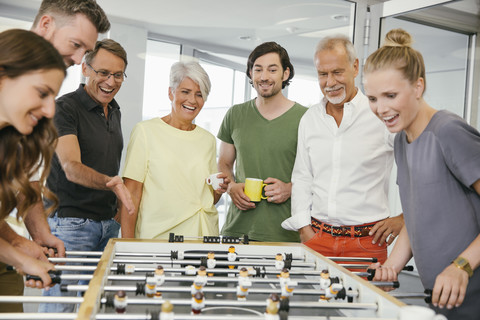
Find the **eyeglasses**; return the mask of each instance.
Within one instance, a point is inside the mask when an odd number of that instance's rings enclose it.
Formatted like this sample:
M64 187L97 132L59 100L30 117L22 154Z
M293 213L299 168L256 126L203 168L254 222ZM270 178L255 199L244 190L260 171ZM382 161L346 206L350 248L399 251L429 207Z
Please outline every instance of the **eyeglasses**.
M123 82L127 76L125 73L126 72L122 72L110 73L109 71L103 70L96 71L91 65L87 63L87 64L97 75L99 77L105 80L109 79L111 75L112 76L113 75L115 81L118 82Z

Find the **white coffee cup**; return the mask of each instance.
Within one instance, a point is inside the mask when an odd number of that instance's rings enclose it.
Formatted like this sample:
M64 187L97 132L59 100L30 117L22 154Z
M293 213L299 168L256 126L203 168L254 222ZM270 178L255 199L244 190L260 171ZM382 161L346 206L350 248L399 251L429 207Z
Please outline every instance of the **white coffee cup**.
M437 314L432 310L426 307L413 305L409 305L401 308L398 319L401 320L448 320L445 316Z
M216 176L222 172L218 172L220 173L215 173L206 178L206 182L207 184L212 186L213 190L216 190L220 188L220 184L223 184L224 180L223 178L219 178Z

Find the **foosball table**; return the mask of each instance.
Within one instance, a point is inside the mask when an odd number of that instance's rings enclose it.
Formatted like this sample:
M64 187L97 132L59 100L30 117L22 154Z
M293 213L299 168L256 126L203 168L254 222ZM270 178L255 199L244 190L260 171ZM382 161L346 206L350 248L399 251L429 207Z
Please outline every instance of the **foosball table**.
M200 319L357 319L396 319L404 303L380 289L380 285L396 285L367 282L368 273L355 271L355 267L364 268L373 261L361 258L326 258L301 244L291 243L265 243L242 241L242 239L205 237L204 241L190 241L174 236L168 241L121 239L111 239L104 252L83 252L67 253L69 257L51 261L67 263L57 266L58 273L52 273L52 278L66 291L76 291L84 294L77 297L30 297L19 297L28 302L57 303L73 303L79 305L77 314L19 314L17 318L0 315L0 319ZM90 281L88 285L62 285L62 279L73 279ZM350 271L345 268L343 261L358 264L349 266Z

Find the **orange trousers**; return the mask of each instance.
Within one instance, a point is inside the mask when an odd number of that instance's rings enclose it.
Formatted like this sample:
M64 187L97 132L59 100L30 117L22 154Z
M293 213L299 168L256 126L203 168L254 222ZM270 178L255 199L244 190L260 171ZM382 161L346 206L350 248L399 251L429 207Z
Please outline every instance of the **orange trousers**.
M332 236L331 234L321 231L317 231L314 237L303 243L304 244L319 253L327 257L361 257L376 258L383 264L387 258L387 246L385 243L381 246L372 243L373 236L356 237L348 236ZM363 262L359 264L369 264L364 262ZM348 262L340 262L343 264Z

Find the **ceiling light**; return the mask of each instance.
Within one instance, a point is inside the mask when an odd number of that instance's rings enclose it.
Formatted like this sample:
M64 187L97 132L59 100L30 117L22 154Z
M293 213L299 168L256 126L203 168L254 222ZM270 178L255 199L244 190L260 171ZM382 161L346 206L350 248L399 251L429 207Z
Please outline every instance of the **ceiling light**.
M246 35L244 36L239 36L240 41L241 40L248 41L257 41L261 39L257 38L259 37Z
M349 17L345 15L334 15L331 17L333 20L340 21L348 21Z
M279 25L291 23L302 21L304 21L310 19L309 17L304 17L302 18L294 18L282 20L277 22L276 25Z

